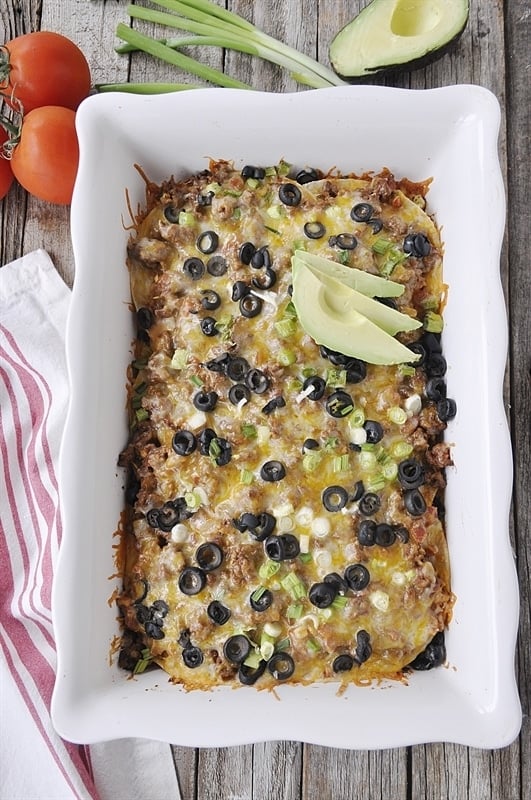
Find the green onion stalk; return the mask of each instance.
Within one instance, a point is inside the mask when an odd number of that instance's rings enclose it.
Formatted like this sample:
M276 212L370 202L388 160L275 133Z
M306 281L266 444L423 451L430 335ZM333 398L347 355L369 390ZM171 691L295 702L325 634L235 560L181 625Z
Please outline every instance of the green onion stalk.
M219 6L211 0L152 0L153 4L162 7L165 11L134 5L128 6L127 12L132 20L136 19L174 29L187 32L188 36L173 37L156 39L122 23L117 26L116 34L123 44L115 49L120 53L143 51L211 84L229 88L252 89L251 86L182 53L181 48L192 46L216 46L245 53L268 61L288 70L297 83L313 88L324 88L345 83L331 70L312 58L268 35L237 14ZM96 88L101 92L119 90L147 94L176 91L199 87L181 83L153 83L139 84L99 84Z

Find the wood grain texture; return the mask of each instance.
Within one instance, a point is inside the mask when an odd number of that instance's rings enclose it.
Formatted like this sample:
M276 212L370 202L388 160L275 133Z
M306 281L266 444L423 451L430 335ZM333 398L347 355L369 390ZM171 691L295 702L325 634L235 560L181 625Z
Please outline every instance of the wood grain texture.
M530 71L531 11L528 0L471 0L469 23L463 36L452 51L427 68L374 82L417 89L463 83L477 83L493 91L502 106L499 154L508 194L507 232L501 259L502 278L509 309L510 337L510 367L507 373L507 405L514 447L513 537L521 589L521 622L517 664L524 717L521 735L513 745L493 752L440 743L380 751L344 751L293 742L275 742L222 749L172 748L184 800L449 800L525 800L531 797L531 740L529 675L531 671L530 547L531 427L531 251L528 216L530 173ZM166 80L194 82L193 78L139 53L127 58L114 53L116 24L127 21L127 0L5 0L0 6L0 37L4 40L41 27L65 33L81 45L88 58L95 82ZM335 33L366 4L366 0L227 0L226 5L265 31L328 65L328 45ZM0 205L0 264L38 247L47 248L67 283L75 279L67 209L53 207L30 198L17 186ZM187 52L263 91L299 91L292 77L278 67L240 53L224 53L215 47ZM140 30L157 31L152 26L137 22Z

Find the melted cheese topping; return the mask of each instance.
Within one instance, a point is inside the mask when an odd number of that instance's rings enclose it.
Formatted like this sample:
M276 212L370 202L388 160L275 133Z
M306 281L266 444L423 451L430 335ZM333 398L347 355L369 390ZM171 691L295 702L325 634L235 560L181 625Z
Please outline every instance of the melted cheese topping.
M363 372L356 377L344 364L335 364L300 327L290 296L290 259L295 249L305 249L404 284L405 292L396 301L399 310L421 320L428 311L440 312L443 298L441 240L432 219L402 191L388 171L365 179L329 175L301 186L286 176L285 165L266 170L266 177L245 179L226 162L213 162L208 171L183 181L148 187L147 209L138 220L128 250L132 295L140 330L130 374L129 400L131 436L120 462L129 469L130 485L125 538L124 591L118 600L125 627L122 663L139 671L154 661L178 684L199 689L256 678L256 688L271 687L284 677L278 673L278 653L295 669L285 680L304 683L326 680L361 683L385 677L396 678L450 620L452 604L447 546L440 514L448 456L434 458L444 427L426 394L427 371L422 367L356 365ZM397 473L400 462L411 457L422 465L425 478L419 489L426 509L414 517L407 510ZM273 551L244 522L243 514L265 515L275 525L269 534L295 544L295 555L277 561L267 555ZM184 569L201 567L197 549L207 542L220 547L221 565L196 573L204 584L197 594L185 594L180 587ZM334 600L323 608L314 605L312 586L334 580L333 572L341 579ZM407 234L424 234L431 247L425 258L404 255L403 242ZM243 667L224 656L224 646L233 636L243 636L247 651ZM233 299L235 282L242 281L259 312L252 317L242 315L242 301ZM331 416L326 402L334 391L346 392L352 400L344 414ZM322 493L332 485L348 496L338 511L326 509ZM361 544L360 525L369 519L379 528L382 544ZM376 225L353 221L350 210L358 203L370 203ZM314 375L327 383L322 399L312 400L303 382ZM365 586L344 583L351 565L362 565L369 577ZM240 248L249 241L266 261L265 267L246 263ZM206 610L214 600L227 609L228 619L217 625ZM284 184L296 185L301 201L291 206L282 201ZM358 246L346 251L333 242L340 233L354 234ZM180 433L196 447L186 456L175 451L175 435ZM263 468L268 461L281 464L280 480L265 480ZM305 223L321 223L325 234L316 240L305 233ZM371 443L366 421L379 423L382 439ZM249 598L270 597L273 602L264 610L254 610ZM204 317L214 318L214 335L205 335ZM224 371L227 362L244 367L241 375ZM204 309L205 300L218 297L218 308ZM416 332L398 337L408 344L421 336ZM377 497L375 510L367 509L367 494ZM349 669L336 672L341 655ZM247 382L237 399L229 393ZM268 263L276 281L269 287ZM307 439L314 439L314 450L304 446Z

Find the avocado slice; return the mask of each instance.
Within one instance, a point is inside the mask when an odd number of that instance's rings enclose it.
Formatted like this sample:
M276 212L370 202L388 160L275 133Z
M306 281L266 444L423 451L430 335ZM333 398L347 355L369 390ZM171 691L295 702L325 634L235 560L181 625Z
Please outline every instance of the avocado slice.
M295 306L300 323L304 329L316 342L346 355L361 359L369 363L385 365L403 363L412 363L420 357L354 307L356 302L353 297L359 293L332 278L319 275L302 263L293 268L293 289L292 300ZM377 305L377 301L370 301Z
M339 315L347 315L351 308L362 314L372 322L392 336L401 331L411 331L423 326L420 321L412 317L373 299L341 282L334 277L319 272L309 265L294 259L292 273L294 277L301 271L310 270L321 282L325 289L324 299L328 306Z
M301 250L296 250L292 258L292 265L303 263L320 273L336 279L343 284L370 297L397 297L404 293L404 286L391 280L354 268L348 267L330 259Z
M416 69L438 59L460 37L466 26L469 14L469 0L379 0L373 0L333 38L329 50L329 58L333 69L341 77L350 82L362 81L374 75L394 71Z

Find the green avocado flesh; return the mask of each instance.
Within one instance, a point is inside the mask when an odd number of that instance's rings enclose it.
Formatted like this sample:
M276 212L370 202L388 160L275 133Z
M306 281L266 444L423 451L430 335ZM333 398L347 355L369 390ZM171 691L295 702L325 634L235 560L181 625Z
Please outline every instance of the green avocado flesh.
M329 58L334 71L346 80L361 80L375 74L400 69L411 69L420 67L438 58L459 38L466 26L469 14L469 0L373 0L333 38L329 51Z
M303 262L315 271L327 275L356 290L370 297L397 297L404 293L404 286L392 280L368 273L361 270L343 265L337 262L315 254L300 250L296 250L292 259L292 264Z
M301 326L315 341L345 355L355 357L371 363L384 365L415 362L419 356L395 339L388 331L408 330L419 325L417 321L364 296L334 278L316 272L303 263L293 261L293 300ZM372 316L372 320L367 313L367 307ZM373 305L382 307L376 310Z

